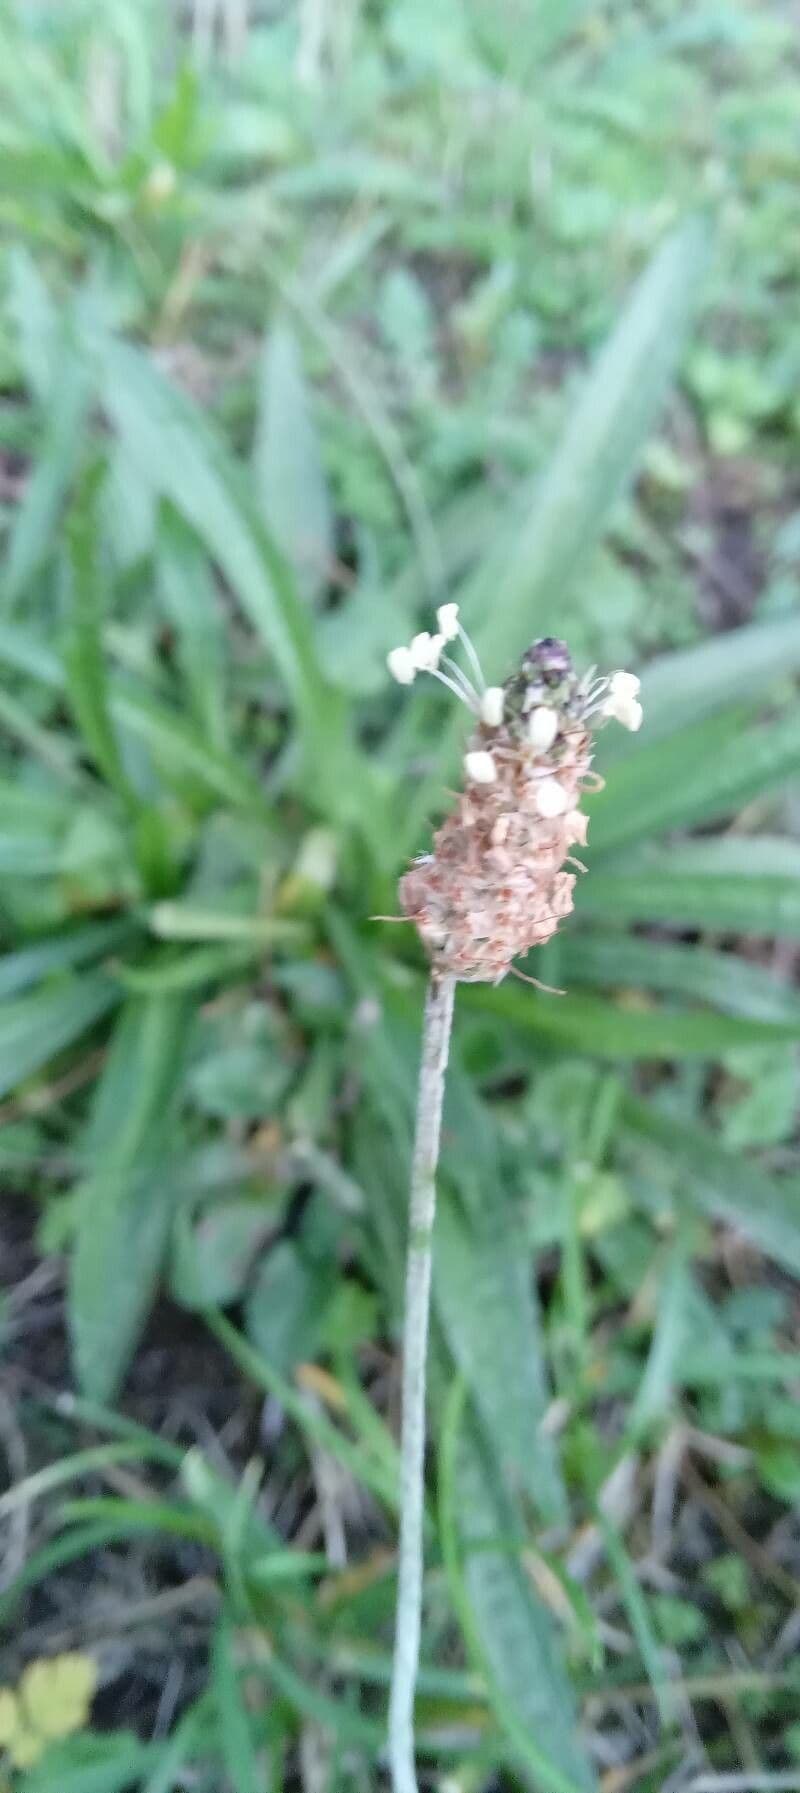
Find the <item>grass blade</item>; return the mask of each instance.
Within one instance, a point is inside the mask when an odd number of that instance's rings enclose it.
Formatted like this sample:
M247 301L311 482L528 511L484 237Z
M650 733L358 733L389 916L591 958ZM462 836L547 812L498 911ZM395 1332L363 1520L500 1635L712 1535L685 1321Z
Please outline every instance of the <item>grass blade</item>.
M625 1129L640 1152L652 1157L667 1174L674 1199L740 1231L756 1248L787 1268L794 1275L800 1274L800 1206L796 1181L780 1181L722 1147L712 1133L652 1101L646 1103L627 1093L622 1100L622 1116Z
M560 936L542 974L547 981L570 988L577 983L606 988L653 990L673 996L688 995L728 1013L758 1021L790 1023L800 1036L800 997L783 981L734 953L608 932L577 931Z
M0 1498L0 1519L71 1481L96 1472L112 1464L142 1461L155 1454L138 1440L124 1439L105 1444L89 1447L79 1452L63 1457L26 1477L24 1481L9 1488Z
M5 998L36 983L50 972L58 972L99 959L121 947L131 938L132 926L127 919L93 922L0 957L0 998Z
M669 1724L676 1716L675 1697L666 1675L661 1649L653 1627L648 1604L621 1536L598 1506L596 1510L596 1520L602 1534L606 1550L654 1695L662 1724Z
M542 1345L524 1244L497 1183L491 1205L484 1199L468 1213L451 1197L442 1199L437 1220L434 1265L435 1303L458 1371L467 1381L489 1441L497 1472L510 1493L528 1493L543 1518L551 1523L564 1522L567 1503L551 1441L539 1431L547 1401Z
M196 537L170 505L165 505L159 522L157 575L160 599L169 622L177 637L177 655L196 722L203 736L223 752L228 746L225 707L228 652L223 613L215 591L211 568Z
M105 658L102 643L103 601L99 563L98 498L102 469L96 465L83 481L70 515L67 532L69 580L68 587L69 621L64 658L71 706L89 753L111 787L129 803L133 797L123 767L109 712Z
M140 1781L140 1793L174 1793L177 1788L187 1786L189 1779L186 1767L194 1754L198 1753L202 1737L207 1725L207 1711L208 1701L202 1696L183 1716L164 1745L163 1753L151 1773Z
M697 296L705 257L705 236L699 223L691 221L665 240L638 282L614 332L591 373L548 468L532 492L527 515L521 526L506 532L501 549L493 551L457 594L476 638L488 681L504 676L535 633L559 632L564 590L574 576L580 560L598 540L611 509L629 481L674 373ZM464 724L460 714L441 734L432 777L424 781L398 844L401 851L412 843L436 804L437 793L452 764Z
M89 386L84 365L70 343L61 357L59 376L48 408L46 429L38 462L17 512L10 544L4 586L5 606L7 610L15 606L49 552L59 514L69 486L76 460L76 444L82 432L89 400Z
M118 1029L96 1097L87 1143L87 1160L98 1165L79 1195L77 1235L69 1283L69 1322L76 1375L82 1390L93 1399L106 1402L116 1392L152 1299L169 1233L172 1210L163 1157L180 1075L188 1013L184 1004L170 997L131 1000Z
M762 936L800 937L800 849L792 843L766 838L725 837L652 852L622 864L612 872L600 867L587 879L581 893L581 913L615 922L652 920L709 930L720 929Z
M756 623L722 634L683 651L661 655L646 667L642 676L642 696L646 719L646 744L675 733L725 707L741 701L749 704L763 696L773 685L800 669L800 617L794 616ZM641 742L632 743L619 733L609 737L615 759L629 753L639 755Z
M132 458L161 496L169 500L206 546L272 656L295 707L308 770L317 791L321 783L339 809L345 799L352 807L356 766L349 748L342 701L326 684L320 668L309 623L282 560L265 535L235 469L209 423L192 403L177 391L138 350L99 333L92 344L102 377L102 399Z
M255 810L263 809L263 797L258 785L236 757L203 738L191 722L138 689L116 686L111 697L111 709L121 726L147 747L163 778L195 780L216 798L225 800L233 806Z
M576 1720L569 1683L562 1665L552 1622L534 1595L521 1567L514 1518L491 1493L491 1478L472 1439L462 1425L465 1384L456 1381L447 1404L440 1447L439 1528L449 1585L467 1641L485 1675L489 1697L514 1753L528 1767L536 1786L557 1793L577 1793L594 1785L592 1770L576 1736ZM497 1536L498 1518L507 1520L508 1538ZM465 1533L463 1566L461 1540Z
M209 1310L204 1317L211 1331L229 1352L244 1374L278 1400L302 1431L337 1460L358 1481L368 1487L392 1509L396 1509L398 1496L394 1466L388 1472L385 1461L379 1461L361 1445L356 1445L323 1414L306 1402L291 1383L242 1337L221 1313Z
M697 297L706 256L705 230L693 220L667 237L638 281L612 335L596 362L544 477L535 489L526 525L511 550L499 587L484 582L488 569L479 568L464 604L471 616L481 609L483 622L477 633L488 680L504 672L526 647L541 615L543 629L549 612L556 619L565 587L588 548L598 539L613 505L626 487L675 372Z
M687 1264L686 1241L680 1235L671 1250L665 1267L658 1280L659 1296L651 1344L646 1364L629 1414L628 1429L634 1438L666 1418L672 1403L675 1388L679 1386L684 1354L691 1345L690 1279Z
M715 1057L738 1045L771 1043L799 1037L797 1017L769 1021L670 1006L628 1007L587 994L570 994L558 998L525 990L509 983L497 988L476 985L463 992L463 1008L495 1016L570 1050L590 1053L604 1060Z
M121 1730L103 1735L90 1733L75 1741L51 1744L44 1756L25 1776L25 1793L125 1793L168 1746L140 1742L133 1733Z
M306 598L313 598L325 584L332 558L333 525L329 495L298 340L287 323L279 319L266 338L262 354L259 384L259 405L254 452L255 472L265 517L272 534L292 566L298 587Z
M210 1689L216 1705L217 1731L220 1751L231 1786L238 1793L264 1793L264 1779L259 1767L248 1714L242 1697L234 1656L234 1632L227 1617L222 1617L217 1626L212 1647Z
M82 1035L119 1000L119 990L113 980L100 973L90 973L19 998L16 1002L6 1003L0 1015L0 1096L14 1089Z
M619 766L604 790L590 804L592 855L614 850L639 838L702 821L714 820L741 809L749 800L778 786L800 767L800 717L792 710L771 724L742 731L735 716L731 721L729 738L718 739L722 716L685 730L675 741L659 742Z

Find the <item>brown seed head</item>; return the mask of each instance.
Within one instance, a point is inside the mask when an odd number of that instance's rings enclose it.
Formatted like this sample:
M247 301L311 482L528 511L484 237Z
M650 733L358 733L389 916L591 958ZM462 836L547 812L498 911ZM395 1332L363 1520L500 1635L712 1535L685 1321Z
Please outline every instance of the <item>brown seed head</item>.
M576 678L565 644L549 638L533 644L503 690L503 719L497 728L479 723L466 756L467 786L434 837L433 852L417 859L399 883L402 911L416 925L432 966L465 981L500 981L516 957L549 940L573 906L574 875L563 868L573 846L586 841L587 818L579 808L584 781L591 765L592 738L588 724L588 686Z

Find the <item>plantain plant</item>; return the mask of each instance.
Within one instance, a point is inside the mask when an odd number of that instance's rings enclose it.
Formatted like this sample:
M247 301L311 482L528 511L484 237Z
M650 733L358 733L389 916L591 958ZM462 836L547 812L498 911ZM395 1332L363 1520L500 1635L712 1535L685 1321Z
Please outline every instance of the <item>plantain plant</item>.
M0 914L0 1086L12 1107L6 1169L46 1193L41 1242L69 1254L69 1320L77 1386L94 1403L116 1399L159 1286L204 1315L245 1372L309 1425L289 1375L298 1358L339 1338L331 1280L339 1251L356 1252L392 1329L397 1327L422 965L411 939L373 921L437 812L463 740L425 705L398 719L368 695L355 714L325 622L311 609L305 576L266 528L256 483L209 420L142 348L122 338L90 282L61 313L33 259L19 255L14 304L19 380L36 422L36 468L12 525L0 628ZM565 996L506 985L463 990L444 1125L443 1186L433 1293L431 1385L439 1507L427 1513L465 1646L480 1659L499 1759L536 1786L591 1787L595 1772L574 1722L574 1696L558 1630L524 1563L534 1526L565 1528L571 1507L557 1445L542 1420L550 1401L540 1323L529 1273L528 1195L508 1173L508 1084L541 1072L543 1090L565 1075L579 1092L577 1132L548 1157L550 1114L530 1152L534 1180L568 1206L561 1170L574 1159L601 1175L617 1157L655 1188L678 1232L696 1217L730 1223L781 1265L800 1268L800 1239L788 1180L727 1152L692 1101L691 1069L744 1047L771 1048L799 1037L799 999L747 944L799 936L798 850L782 831L782 789L800 765L794 676L800 663L800 623L792 614L660 658L641 672L646 723L634 751L609 741L597 759L607 786L587 801L591 825L580 911L528 968ZM594 550L632 478L675 373L703 275L704 232L693 222L669 236L648 265L586 383L547 468L489 523L479 550L442 567L442 598L462 607L492 681L537 634L563 634ZM359 1442L331 1422L321 1437L395 1524L397 1460L389 1433L372 1431L351 1390ZM288 1193L311 1182L322 1198L305 1255L290 1240L273 1279L259 1253ZM308 1636L269 1666L283 1702L302 1713ZM227 1616L215 1641L214 1672L223 1704L237 1687ZM414 583L401 579L387 597L394 636L416 620ZM241 1302L249 1343L219 1311ZM382 1725L358 1733L373 1758L382 1751ZM312 1341L306 1319L314 1304L325 1317ZM336 1101L354 1071L358 1103Z

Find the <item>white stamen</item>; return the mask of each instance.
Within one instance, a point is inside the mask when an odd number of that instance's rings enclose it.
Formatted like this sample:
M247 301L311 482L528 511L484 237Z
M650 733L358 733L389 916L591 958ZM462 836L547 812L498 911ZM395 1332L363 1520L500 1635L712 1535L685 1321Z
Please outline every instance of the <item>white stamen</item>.
M625 728L635 733L641 726L643 715L643 709L641 703L634 697L627 697L620 695L615 697L610 695L602 705L602 714L617 721Z
M618 670L610 675L609 684L609 692L611 696L631 700L638 697L641 686L641 680L635 675L623 670Z
M633 698L624 705L619 705L616 714L616 719L627 729L632 732L639 732L643 719L643 706L637 699Z
M472 690L462 679L449 676L436 668L430 668L430 672L432 676L448 688L460 702L464 703L473 715L478 714L478 700L476 695ZM446 658L445 663L452 666L451 662Z
M622 670L617 670L609 677L607 691L601 706L602 714L618 721L623 726L635 733L640 728L643 717L642 705L638 700L640 681L637 676Z
M455 603L446 603L438 607L437 614L438 627L447 642L454 640L459 632L459 624L458 620L459 606Z
M387 664L390 674L399 684L410 685L414 681L417 669L410 649L404 646L400 646L391 650L387 656Z
M432 635L427 631L423 631L414 636L411 642L410 651L414 665L419 671L434 671L437 667L444 643L444 638L442 634Z
M497 775L494 759L488 751L477 750L466 753L464 762L465 770L469 780L476 783L489 784L496 781Z
M558 732L559 718L555 710L541 705L532 711L528 720L528 736L530 744L538 751L545 752L552 746Z
M462 626L458 624L457 632L464 647L476 678L481 692L485 691L486 687L484 675L474 646L470 638Z
M447 667L451 679L455 681L459 688L463 698L474 712L478 713L480 706L478 695L463 670L453 660L449 655L443 655L442 660L443 665Z
M480 709L481 719L488 727L497 728L501 725L503 719L504 699L504 691L502 686L489 687L483 694Z
M547 778L540 781L536 788L535 799L537 810L542 817L549 819L554 818L565 813L570 808L570 800L563 788L555 778Z

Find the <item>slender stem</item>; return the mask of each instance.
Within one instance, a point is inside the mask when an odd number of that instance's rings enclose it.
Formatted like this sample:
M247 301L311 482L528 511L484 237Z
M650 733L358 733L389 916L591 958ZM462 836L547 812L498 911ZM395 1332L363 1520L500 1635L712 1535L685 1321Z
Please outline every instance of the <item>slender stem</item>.
M438 1159L443 1098L456 979L431 974L427 995L411 1182L404 1329L401 1466L401 1511L395 1639L389 1707L389 1758L394 1793L417 1793L414 1759L414 1697L419 1655L422 1603L426 1368L432 1262L432 1240L435 1211L435 1179Z

